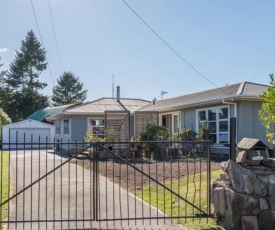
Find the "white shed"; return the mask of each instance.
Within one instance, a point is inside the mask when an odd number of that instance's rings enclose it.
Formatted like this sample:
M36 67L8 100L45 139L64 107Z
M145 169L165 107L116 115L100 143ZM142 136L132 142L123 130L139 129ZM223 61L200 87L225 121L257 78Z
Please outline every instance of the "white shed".
M54 133L55 133L53 125L29 119L3 126L2 129L2 149L15 148L37 148L39 147L38 143L40 142L40 148L46 148L45 142L52 143L54 138ZM29 144L32 143L32 145Z

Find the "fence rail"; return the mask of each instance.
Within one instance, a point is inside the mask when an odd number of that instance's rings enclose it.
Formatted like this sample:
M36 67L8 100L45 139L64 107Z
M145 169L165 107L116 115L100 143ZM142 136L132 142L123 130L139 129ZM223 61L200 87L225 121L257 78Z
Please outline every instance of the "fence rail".
M212 164L210 154L210 148L211 142L206 141L184 142L99 142L95 143L83 142L61 142L2 143L6 148L1 150L0 163L0 224L5 224L9 229L28 228L54 229L71 228L89 228L117 226L164 225L187 224L196 220L206 219L212 216L210 189Z

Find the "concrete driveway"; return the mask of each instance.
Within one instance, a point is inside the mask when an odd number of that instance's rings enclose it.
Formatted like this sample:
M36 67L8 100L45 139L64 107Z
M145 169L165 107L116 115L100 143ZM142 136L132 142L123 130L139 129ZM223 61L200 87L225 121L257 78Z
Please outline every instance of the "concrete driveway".
M9 221L17 220L23 222L9 224L9 229L187 229L182 226L172 223L169 219L151 220L141 219L144 217L160 217L164 215L156 209L114 184L99 175L97 192L94 186L94 179L91 171L80 166L69 162L65 163L70 157L65 154L61 156L53 153L53 151L39 150L27 151L11 151L12 190L12 195L16 194L26 188L34 182L37 182L23 192L13 198L10 203ZM109 221L93 221L95 214L102 220L108 219ZM116 221L111 219L126 219L127 217L139 220L122 220ZM56 170L53 170L62 164L65 164ZM92 205L97 202L97 209Z

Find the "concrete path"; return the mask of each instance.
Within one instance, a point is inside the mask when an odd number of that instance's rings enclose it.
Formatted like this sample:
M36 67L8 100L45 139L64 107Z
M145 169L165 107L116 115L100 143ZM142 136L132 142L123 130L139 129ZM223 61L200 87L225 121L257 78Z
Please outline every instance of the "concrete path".
M12 195L16 194L37 180L39 181L26 190L13 198L9 205L9 221L13 220L22 221L22 223L13 223L8 226L9 229L153 229L187 229L182 226L172 223L170 219L156 219L148 220L141 218L152 217L160 217L164 215L156 209L109 181L104 177L99 176L99 189L95 192L94 179L91 171L76 164L66 163L61 167L42 179L38 180L55 168L65 162L69 157L65 155L61 156L55 154L51 151L16 151L11 152L11 168L13 184L12 189ZM92 221L96 213L100 220L110 220L108 221ZM125 219L129 217L137 220L125 220L113 221L114 218ZM96 202L98 208L94 210L94 202ZM97 191L98 196L94 196Z

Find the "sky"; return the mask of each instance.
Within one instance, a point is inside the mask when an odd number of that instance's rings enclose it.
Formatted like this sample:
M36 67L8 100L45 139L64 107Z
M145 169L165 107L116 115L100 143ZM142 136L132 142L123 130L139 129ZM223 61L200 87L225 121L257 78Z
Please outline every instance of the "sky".
M64 71L70 71L83 83L83 87L88 90L86 101L92 101L104 97L112 97L114 78L114 86L120 86L122 98L138 98L151 101L155 98L162 99L161 92L167 92L162 98L168 98L209 89L246 81L262 84L269 84L269 74L275 73L275 0L256 1L246 0L219 1L215 0L138 0L83 0L0 0L0 63L4 64L0 70L8 70L10 64L14 59L16 51L20 51L20 46L28 31L32 30L47 52L48 69L40 74L40 81L49 85L40 93L51 96L53 87ZM142 18L144 22L127 6L125 2ZM157 34L153 33L144 23L145 21ZM38 27L35 19L36 14Z

